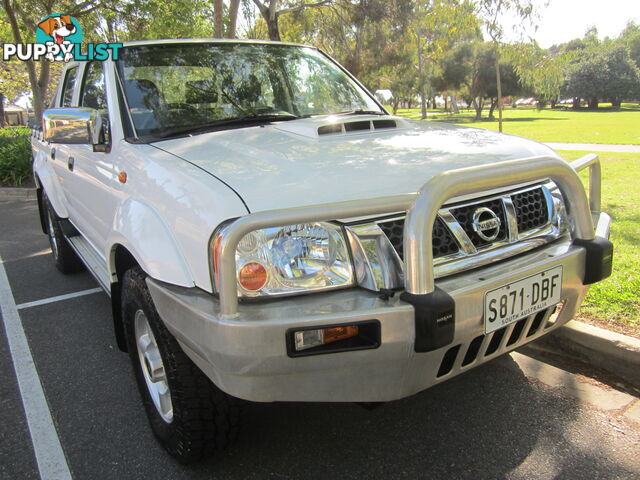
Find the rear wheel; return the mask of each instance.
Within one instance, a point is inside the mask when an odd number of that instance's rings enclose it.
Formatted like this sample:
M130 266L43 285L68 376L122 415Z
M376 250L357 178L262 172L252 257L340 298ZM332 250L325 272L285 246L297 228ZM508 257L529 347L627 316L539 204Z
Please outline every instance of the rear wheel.
M144 406L154 434L167 451L183 463L191 463L226 447L237 435L239 412L237 401L217 388L186 355L161 320L154 306L145 281L146 275L139 267L134 267L125 273L122 283L122 312L128 349Z
M56 214L51 205L46 195L44 199L47 233L55 264L57 269L65 274L74 273L83 269L83 264L64 236L60 224L60 219Z

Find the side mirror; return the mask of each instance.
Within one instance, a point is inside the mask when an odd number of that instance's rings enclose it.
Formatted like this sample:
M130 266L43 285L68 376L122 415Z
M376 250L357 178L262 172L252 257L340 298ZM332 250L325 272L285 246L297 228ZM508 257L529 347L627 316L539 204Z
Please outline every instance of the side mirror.
M71 107L69 108L54 108L46 110L43 114L43 134L44 140L51 143L70 144L87 144L95 146L101 144L102 122L99 112L95 109L82 107Z

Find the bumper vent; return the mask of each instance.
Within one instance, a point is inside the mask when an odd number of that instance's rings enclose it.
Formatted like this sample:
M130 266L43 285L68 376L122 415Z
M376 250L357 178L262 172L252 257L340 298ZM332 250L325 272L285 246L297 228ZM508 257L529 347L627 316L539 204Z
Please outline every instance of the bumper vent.
M460 365L462 368L466 367L493 355L498 352L503 353L524 343L541 331L541 325L559 308L555 305L523 318L512 324L488 334L476 337L467 345L462 344L453 346L444 354L437 374L437 378L443 377L452 371L459 354L465 353ZM549 324L545 329L553 326ZM508 333L508 340L504 340ZM525 329L527 333L524 335Z

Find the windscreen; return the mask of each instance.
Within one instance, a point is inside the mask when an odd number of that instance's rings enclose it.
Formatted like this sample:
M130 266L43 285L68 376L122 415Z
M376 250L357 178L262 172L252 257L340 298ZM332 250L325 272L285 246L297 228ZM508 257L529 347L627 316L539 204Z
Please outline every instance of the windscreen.
M122 49L117 64L132 120L139 136L165 136L176 128L183 132L190 127L194 129L232 119L255 118L268 115L294 118L352 111L382 111L375 101L331 60L316 49L305 47L267 44L217 43L185 43L127 47Z

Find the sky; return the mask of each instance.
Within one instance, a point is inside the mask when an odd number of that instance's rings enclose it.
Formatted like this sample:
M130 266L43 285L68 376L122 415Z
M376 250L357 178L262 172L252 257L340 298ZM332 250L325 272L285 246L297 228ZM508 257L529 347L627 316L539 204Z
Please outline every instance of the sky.
M617 36L630 20L640 24L640 0L551 0L546 8L539 8L540 19L538 23L539 27L535 33L529 32L532 37L544 48L576 38L583 37L587 29L592 26L596 27L600 38ZM504 27L508 31L508 25L514 23L513 19L505 18ZM547 0L537 0L540 6Z

